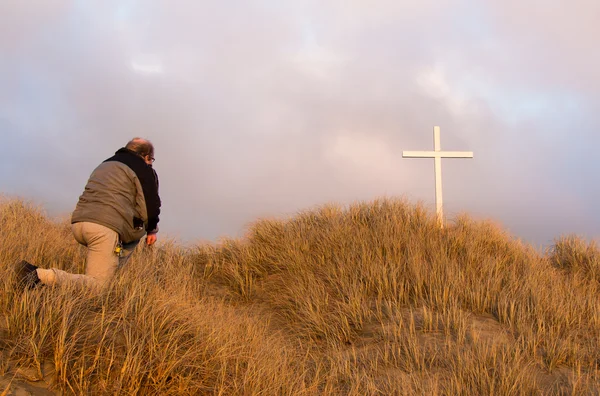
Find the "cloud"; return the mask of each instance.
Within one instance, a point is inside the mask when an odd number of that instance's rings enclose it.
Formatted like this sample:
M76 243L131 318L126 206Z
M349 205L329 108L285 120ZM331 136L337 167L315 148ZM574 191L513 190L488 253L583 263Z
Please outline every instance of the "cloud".
M163 74L164 70L161 62L157 57L149 56L141 56L137 55L131 60L130 65L133 71L144 75Z
M133 1L92 3L55 0L42 3L25 2L0 4L0 52L7 55L0 64L0 132L3 142L0 160L0 184L4 190L42 200L56 213L69 213L93 168L134 136L146 136L154 142L164 204L162 232L190 240L240 234L248 223L261 216L278 216L330 201L342 202L401 195L433 205L433 160L401 160L402 151L432 148L432 126L441 125L443 150L475 151L475 160L444 160L444 198L450 215L462 210L501 221L517 234L542 243L567 230L582 229L594 236L599 192L593 180L593 147L600 143L597 128L599 67L595 47L597 5L583 2L550 6L542 2L526 5L510 0L474 4L465 0L411 2L384 0L372 1L240 2ZM28 177L14 178L14 168Z

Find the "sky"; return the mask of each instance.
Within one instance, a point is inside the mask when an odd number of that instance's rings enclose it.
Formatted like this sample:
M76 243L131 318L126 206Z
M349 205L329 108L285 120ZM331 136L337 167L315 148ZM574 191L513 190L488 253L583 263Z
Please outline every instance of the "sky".
M433 150L433 126L440 126L442 150L474 152L474 159L442 159L445 213L450 222L460 213L497 222L512 235L534 245L545 247L561 236L575 234L588 239L600 239L600 179L595 153L600 144L600 24L600 3L596 0L418 0L224 0L220 1L146 0L5 0L0 2L0 194L32 200L53 216L69 216L93 168L137 135L153 141L163 203L159 236L195 243L243 236L248 227L259 218L284 218L331 202L343 205L385 197L420 202L435 211L433 159L402 159L402 151Z

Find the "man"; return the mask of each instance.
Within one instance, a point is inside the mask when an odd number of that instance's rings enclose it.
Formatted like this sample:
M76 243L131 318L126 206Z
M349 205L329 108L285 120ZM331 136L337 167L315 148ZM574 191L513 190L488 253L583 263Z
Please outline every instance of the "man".
M158 191L159 186L158 177L152 166L154 160L154 148L150 141L142 138L134 138L93 171L71 217L73 235L77 241L88 248L86 260L85 275L73 274L57 269L42 269L23 261L16 266L19 280L25 287L33 287L38 284L52 285L73 282L101 288L111 279L117 268L125 264L142 237L146 234L146 244L150 246L156 243L161 202Z

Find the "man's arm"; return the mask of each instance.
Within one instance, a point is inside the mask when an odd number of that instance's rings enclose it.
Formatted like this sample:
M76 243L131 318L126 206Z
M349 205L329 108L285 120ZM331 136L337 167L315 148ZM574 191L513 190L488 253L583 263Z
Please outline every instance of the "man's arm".
M157 221L155 229L151 230L147 234L146 242L147 246L151 246L152 245L156 242L157 238L157 233L158 229L157 225ZM158 176L156 172L153 168L151 168L153 173L154 179L156 183L156 199L158 203L157 216L156 215L157 219L158 220L158 215L160 212L161 201L160 199L158 189L159 191L159 183Z
M157 236L156 233L148 233L146 239L146 245L149 246L153 245L156 241L157 240Z

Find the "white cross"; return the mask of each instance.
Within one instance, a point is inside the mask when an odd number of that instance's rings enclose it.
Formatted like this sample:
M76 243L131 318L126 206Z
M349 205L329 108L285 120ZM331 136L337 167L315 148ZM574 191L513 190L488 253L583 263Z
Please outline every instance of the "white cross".
M403 151L403 158L433 158L435 159L436 207L436 211L439 224L443 228L444 224L443 209L441 159L444 158L473 158L473 152L441 151L440 136L440 128L436 125L434 128L434 151Z

